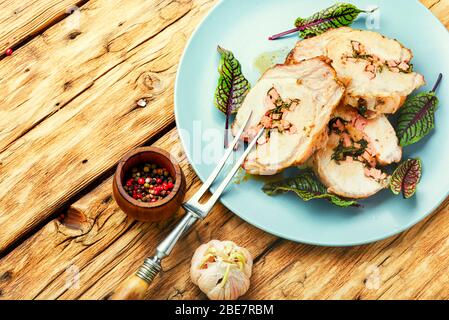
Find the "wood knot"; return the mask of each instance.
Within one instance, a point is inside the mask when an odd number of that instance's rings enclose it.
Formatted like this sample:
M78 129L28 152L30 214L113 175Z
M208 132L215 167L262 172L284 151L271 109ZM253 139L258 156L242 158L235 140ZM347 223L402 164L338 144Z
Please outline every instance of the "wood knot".
M72 86L72 81L69 81L65 82L63 86L64 90L65 91L71 88Z
M64 226L69 229L80 230L88 229L89 228L89 224L88 220L85 215L81 212L73 208L69 208L66 214L61 217L60 222Z
M3 273L0 277L0 282L4 282L8 281L12 279L13 273L11 271L7 271Z
M163 81L156 73L150 72L145 72L141 73L136 81L139 87L145 92L150 92L155 94L159 94L163 92L166 88L166 86Z
M72 40L76 39L78 36L82 34L80 31L73 31L75 32L71 32L68 36L69 39Z

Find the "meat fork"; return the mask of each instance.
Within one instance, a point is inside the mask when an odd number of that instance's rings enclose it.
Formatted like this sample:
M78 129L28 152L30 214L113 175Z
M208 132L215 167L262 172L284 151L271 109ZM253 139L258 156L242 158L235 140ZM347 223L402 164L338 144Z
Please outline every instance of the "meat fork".
M222 194L249 153L265 130L262 128L248 146L227 175L207 202L203 204L199 202L201 198L208 190L219 174L229 157L233 152L251 117L250 114L237 134L231 144L226 150L224 155L220 160L214 170L201 187L188 201L182 204L182 206L186 212L185 216L182 219L166 238L159 245L156 249L156 254L152 257L148 257L138 271L115 290L109 299L116 300L135 300L143 298L149 286L155 277L162 269L161 261L169 255L180 238L189 231L196 221L204 219L208 214Z

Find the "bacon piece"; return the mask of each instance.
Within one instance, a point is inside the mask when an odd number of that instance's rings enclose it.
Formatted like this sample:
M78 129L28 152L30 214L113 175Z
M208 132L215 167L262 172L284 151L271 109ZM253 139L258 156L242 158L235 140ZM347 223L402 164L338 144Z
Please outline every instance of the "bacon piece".
M353 144L352 143L350 136L346 133L343 133L342 135L343 141L343 146L345 147L349 147Z
M392 60L388 60L387 63L388 66L391 67L397 67L398 63L397 65L396 61Z
M389 69L394 73L400 73L400 69L396 67L391 68Z
M399 64L398 68L404 71L405 71L409 70L410 66L405 62L401 62L401 64Z
M297 129L296 126L292 125L289 130L290 135L291 134L293 134L297 133Z
M386 178L387 177L385 173L384 174L381 170L374 168L365 168L364 172L367 177L369 177L373 178L377 180L382 180Z
M370 166L371 167L375 167L377 163L376 162L375 158L369 153L365 150L366 151L362 154L362 158L367 161Z
M360 43L356 41L352 41L351 44L352 42L352 46L355 51L358 52L360 51L360 45L361 45Z
M365 128L368 123L367 119L359 115L358 115L352 119L352 124L357 130L364 131Z

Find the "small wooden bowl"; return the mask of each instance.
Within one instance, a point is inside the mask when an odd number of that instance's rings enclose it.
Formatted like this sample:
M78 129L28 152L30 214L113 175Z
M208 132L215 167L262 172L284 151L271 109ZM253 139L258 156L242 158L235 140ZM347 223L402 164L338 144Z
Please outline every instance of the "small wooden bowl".
M140 221L155 222L165 220L173 216L180 207L184 199L186 188L186 184L185 177L177 161L167 152L159 148L153 147L142 147L134 150L125 155L118 164L113 181L113 196L118 205L127 215ZM171 176L175 178L174 187L169 195L163 199L153 203L145 202L139 202L127 194L123 187L125 176L133 167L145 163L153 163L167 169Z

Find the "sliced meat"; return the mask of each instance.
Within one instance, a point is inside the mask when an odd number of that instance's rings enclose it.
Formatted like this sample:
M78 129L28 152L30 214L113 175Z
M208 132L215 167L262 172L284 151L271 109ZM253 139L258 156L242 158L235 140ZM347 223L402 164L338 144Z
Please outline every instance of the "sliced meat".
M333 117L339 117L349 122L353 123L358 132L362 131L364 138L367 139L379 165L383 166L394 163L400 162L402 158L402 149L399 145L399 141L393 127L385 115L381 115L372 119L366 119L361 116L353 108L339 106L335 111ZM350 125L348 129L352 129Z
M330 59L339 79L346 85L346 93L342 103L356 108L367 109L369 117L374 117L378 114L393 114L402 106L406 98L411 92L425 84L424 77L412 71L412 52L397 41L383 36L376 32L360 30L345 27L331 30L319 36L304 40L298 42L287 58L286 63L292 64L318 56L325 56Z
M393 128L385 116L381 115L377 118L368 120L362 117L353 109L349 107L338 107L330 123L330 133L326 147L316 152L313 158L312 164L317 175L330 192L343 197L358 199L368 197L387 187L389 183L389 176L382 171L381 166L400 161L402 156L402 151Z
M259 139L258 144L244 162L243 167L248 173L258 175L273 175L288 167L305 163L316 150L324 145L327 138L327 125L335 108L339 104L344 92L344 86L337 81L335 71L322 58L315 58L293 65L278 65L268 70L251 90L238 112L232 128L235 135L251 111L252 117L245 133L245 138L249 138L259 131L261 127L266 127L266 135Z

